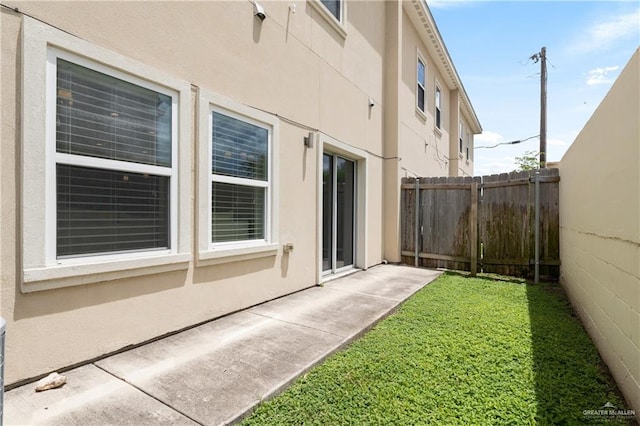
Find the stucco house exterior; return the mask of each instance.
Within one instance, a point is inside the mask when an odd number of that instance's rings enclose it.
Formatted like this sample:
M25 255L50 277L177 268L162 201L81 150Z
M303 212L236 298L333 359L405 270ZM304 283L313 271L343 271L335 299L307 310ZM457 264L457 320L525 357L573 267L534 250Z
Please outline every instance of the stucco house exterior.
M0 316L7 320L5 384L11 385L136 344L371 266L400 260L399 237L400 178L404 176L460 176L473 174L473 136L482 129L425 1L259 1L197 2L36 2L6 0L0 10L1 27L0 252Z

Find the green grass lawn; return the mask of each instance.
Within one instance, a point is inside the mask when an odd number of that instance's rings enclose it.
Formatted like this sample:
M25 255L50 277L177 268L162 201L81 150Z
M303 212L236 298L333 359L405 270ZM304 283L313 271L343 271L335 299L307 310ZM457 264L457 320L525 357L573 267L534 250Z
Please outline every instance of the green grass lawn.
M243 424L249 425L304 424L334 425L341 424L583 424L594 419L586 419L582 410L598 410L608 401L621 409L626 408L587 334L573 313L558 284L525 284L514 279L470 278L448 272L409 299L397 312L380 323L362 338L312 370L281 395L260 405Z

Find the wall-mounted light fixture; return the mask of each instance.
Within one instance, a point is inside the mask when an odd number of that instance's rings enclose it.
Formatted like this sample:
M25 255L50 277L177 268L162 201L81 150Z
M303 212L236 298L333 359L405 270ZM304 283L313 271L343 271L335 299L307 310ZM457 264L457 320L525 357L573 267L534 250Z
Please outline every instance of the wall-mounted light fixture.
M304 143L305 147L309 148L313 148L313 144L314 134L313 132L310 132L308 136L304 137Z
M266 17L266 15L263 6L261 5L256 1L254 1L254 16L258 18L260 21L264 21Z

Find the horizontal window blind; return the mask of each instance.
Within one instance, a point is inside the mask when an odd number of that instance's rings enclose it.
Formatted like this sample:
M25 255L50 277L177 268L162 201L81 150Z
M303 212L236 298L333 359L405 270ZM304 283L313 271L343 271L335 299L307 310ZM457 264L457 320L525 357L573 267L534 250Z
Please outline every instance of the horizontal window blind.
M167 95L124 81L58 58L57 63L56 124L57 152L118 160L160 166L171 166L172 108L172 98Z
M268 179L267 167L268 147L268 130L264 128L239 120L217 112L213 112L212 169L213 174L265 181Z
M145 249L169 248L169 177L86 168L58 164L56 168L57 176L57 257L65 256Z
M265 239L265 208L266 188L230 184L217 182L212 182L212 218L211 226L212 232L211 239L213 243Z

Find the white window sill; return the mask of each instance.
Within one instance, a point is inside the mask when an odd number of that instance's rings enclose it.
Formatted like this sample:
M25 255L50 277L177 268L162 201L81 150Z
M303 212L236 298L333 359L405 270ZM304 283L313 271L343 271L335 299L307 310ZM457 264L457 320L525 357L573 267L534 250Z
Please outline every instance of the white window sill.
M427 117L425 112L421 110L417 105L416 108L416 113L423 122L425 122L427 121Z
M279 244L275 243L270 244L265 244L240 247L222 247L206 251L201 251L198 253L197 266L206 266L234 262L253 259L257 258L273 256L277 255L279 248Z
M313 7L330 25L338 34L342 39L346 39L347 33L344 23L339 21L335 16L333 16L319 0L313 0L306 3ZM345 11L343 8L342 12L343 18L344 22L344 15Z
M25 293L74 286L89 284L106 281L167 272L178 270L187 269L191 260L191 254L187 253L180 254L168 254L130 259L107 260L88 263L67 264L38 268L25 269L23 273L23 280L21 284L21 292Z
M438 136L438 137L442 137L443 133L441 129L437 127L434 127L434 134Z

